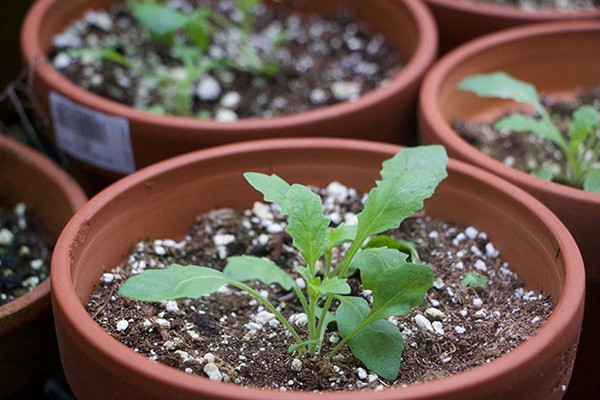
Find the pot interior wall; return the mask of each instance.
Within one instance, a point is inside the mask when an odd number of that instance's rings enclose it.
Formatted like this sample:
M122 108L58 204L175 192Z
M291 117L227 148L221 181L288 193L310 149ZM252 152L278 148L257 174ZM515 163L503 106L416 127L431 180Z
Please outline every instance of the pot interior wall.
M183 238L197 214L217 207L248 208L261 197L242 179L242 173L247 171L274 172L289 181L324 186L335 179L360 191L367 191L378 176L381 161L389 157L380 153L367 153L334 148L293 151L288 149L276 153L256 147L246 155L226 155L216 159L205 159L186 157L178 159L178 168L154 177L150 171L138 176L132 190L123 193L124 183L117 187L120 193L95 213L78 235L78 240L71 247L74 286L80 299L86 302L101 273L119 264L125 257L131 247L141 239ZM523 277L531 288L547 291L558 301L561 288L564 283L563 257L557 255L559 246L545 230L544 222L532 212L515 204L511 196L502 194L495 188L475 189L473 185L480 185L480 181L464 176L463 171L452 166L449 178L441 184L433 198L425 205L432 215L475 227L488 233L502 254ZM533 220L532 225L524 226L523 222ZM152 171L164 171L162 165ZM187 165L183 164L185 160L194 160Z
M464 92L455 87L464 78L473 74L500 71L506 72L517 78L534 84L539 92L562 97L572 97L574 90L590 88L600 84L600 28L594 30L548 33L534 37L521 38L469 55L468 62L461 63L460 68L455 68L448 73L440 90L438 99L441 111L447 122L457 118L468 120L491 121L506 110L508 102L494 99L483 99L473 94Z

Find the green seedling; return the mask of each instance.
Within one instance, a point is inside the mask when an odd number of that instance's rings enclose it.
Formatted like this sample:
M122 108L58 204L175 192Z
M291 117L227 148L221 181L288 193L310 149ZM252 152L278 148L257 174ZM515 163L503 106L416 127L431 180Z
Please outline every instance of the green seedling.
M116 43L112 43L102 48L87 48L72 50L67 53L74 57L86 57L115 63L129 70L135 75L153 83L164 99L164 104L148 106L147 111L159 114L172 114L180 116L188 116L192 114L194 83L203 75L215 70L236 70L269 78L277 75L279 68L275 58L276 52L288 39L282 31L269 33L270 47L265 54L260 53L252 43L252 36L255 23L254 10L261 0L235 0L242 17L239 23L232 21L208 7L199 8L190 13L181 12L155 0L131 0L130 4L132 15L141 27L146 30L154 43L168 46L171 56L183 67L184 75L175 77L165 72L157 72L153 67L128 58L117 49L123 47ZM239 37L239 42L232 52L216 57L210 55L207 50L216 36L227 31L229 36Z
M305 263L295 268L306 283L304 292L288 273L269 260L248 256L229 257L223 272L206 267L173 265L161 270L149 270L128 279L119 291L121 295L145 301L163 301L180 298L196 298L210 294L227 284L248 292L274 314L290 333L295 343L288 350L299 355L321 353L326 331L335 320L341 340L325 357L332 357L345 345L370 369L386 379L395 379L398 374L403 348L403 338L397 327L386 319L391 316L405 315L422 302L433 281L432 267L419 263L414 245L382 235L385 231L397 228L403 220L423 207L423 201L432 195L439 182L446 177L447 156L443 147L435 145L404 149L382 164L381 178L371 190L355 225L342 224L332 227L318 195L303 185L288 183L278 176L251 172L244 174L245 179L270 202L276 203L287 217L287 231ZM246 281L259 281L267 285L278 284L285 290L294 292L308 319L308 333L301 335L269 301L248 285ZM363 297L351 296L347 278L353 274L359 274L363 289L372 291L372 305ZM346 243L351 243L338 262L332 263L332 249Z
M194 46L199 50L198 58L203 55L212 42L215 35L225 31L236 34L239 38L236 54L224 56L220 61L223 68L231 68L269 77L276 75L278 71L278 66L274 59L275 51L287 40L283 32L276 32L271 41L271 49L265 54L259 54L251 42L255 22L254 9L260 4L261 0L236 0L237 8L241 14L241 22L235 22L207 7L200 8L190 13L186 13L169 8L166 4L156 2L156 0L135 0L131 5L134 18L150 35L155 42L163 42L175 48L182 45L181 38L177 38L177 33L182 34L184 43Z
M494 128L502 131L531 132L554 143L565 156L566 164L565 170L558 174L549 169L545 168L534 171L534 175L547 180L553 180L596 193L600 193L600 168L595 167L600 157L600 141L598 134L600 127L600 119L598 111L592 105L583 105L573 112L572 119L566 133L562 133L553 121L549 111L541 104L539 94L533 85L516 79L502 72L476 75L464 79L459 85L460 89L474 93L481 97L487 97L508 99L531 106L535 112L533 116L517 113L512 114L499 120L494 124Z
M488 283L487 278L477 273L473 272L469 272L462 278L460 282L463 287L470 288L480 288L487 287Z

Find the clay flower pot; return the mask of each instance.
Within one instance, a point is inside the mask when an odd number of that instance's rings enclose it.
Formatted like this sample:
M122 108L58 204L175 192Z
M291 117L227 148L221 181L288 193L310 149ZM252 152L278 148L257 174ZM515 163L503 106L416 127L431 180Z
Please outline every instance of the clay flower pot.
M573 381L573 390L584 390L579 395L596 393L599 389L597 359L600 355L597 339L600 334L598 315L600 308L600 242L597 234L600 223L600 195L546 181L510 167L484 154L461 138L450 126L450 121L457 118L467 121L491 122L505 110L509 103L493 99L484 99L460 90L456 86L462 79L473 74L501 70L520 79L534 84L540 92L566 96L581 88L589 88L600 84L600 21L529 25L486 36L459 47L442 58L429 72L421 89L419 118L421 139L425 143L442 143L446 148L449 155L492 172L524 189L547 205L567 226L578 243L585 261L588 289L586 304L586 315L578 359Z
M483 35L505 29L531 23L571 21L585 19L600 19L600 8L571 11L567 12L554 10L525 11L513 6L502 6L468 1L446 0L424 0L434 16L439 29L440 41L440 50L444 53L465 42Z
M334 399L491 399L560 399L563 395L562 387L568 383L576 348L582 314L584 275L581 257L568 231L551 212L535 199L512 185L490 174L453 160L449 164L449 177L438 187L435 196L426 202L427 212L433 216L467 225L472 224L486 231L504 256L531 289L548 292L557 303L554 313L533 337L509 353L485 365L451 377L405 387L396 387L374 392L361 391L320 394L305 392L251 389L194 376L149 360L111 337L90 317L84 308L105 267L119 264L132 245L147 237L183 237L197 214L219 207L246 208L261 196L243 181L242 173L248 171L276 173L288 181L323 186L336 179L361 191L368 190L378 175L381 162L397 152L398 146L364 141L317 139L266 140L227 145L195 152L168 160L142 170L112 185L96 196L73 218L60 237L52 263L53 303L63 365L71 387L78 398L211 399Z
M51 311L50 288L50 279L47 279L31 291L0 307L0 387L0 398L5 396L50 375L54 369L59 369L58 350ZM65 173L49 159L21 144L0 134L0 196L11 205L23 201L29 206L44 223L46 228L57 237L63 227L74 213L86 202L86 197L80 187Z
M95 95L73 84L50 65L46 57L52 46L52 37L89 9L107 8L115 0L96 0L83 2L48 0L40 0L31 10L23 26L22 37L23 56L34 68L34 90L49 116L49 93L55 92L76 104L124 121L121 148L131 148L134 160L128 164L140 168L174 155L219 144L259 138L322 135L404 143L415 141L414 131L405 128L416 122L416 97L423 74L435 58L437 47L437 33L433 17L421 2L413 0L390 1L378 0L367 2L360 0L340 0L329 2L311 0L306 3L306 12L332 13L340 4L357 11L357 17L382 33L394 45L406 65L388 84L361 97L356 101L342 103L308 112L265 120L257 118L228 123L172 116L160 116L138 110ZM114 178L120 174L110 173L109 168L99 169L87 162L85 168ZM52 128L49 133L54 138Z

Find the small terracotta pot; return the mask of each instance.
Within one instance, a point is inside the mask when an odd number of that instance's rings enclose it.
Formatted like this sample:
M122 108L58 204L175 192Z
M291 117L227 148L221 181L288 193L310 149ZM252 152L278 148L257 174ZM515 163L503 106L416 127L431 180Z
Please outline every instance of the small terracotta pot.
M439 29L441 53L444 53L467 41L483 35L505 29L532 23L571 21L585 19L600 19L600 7L592 10L581 10L569 12L564 12L553 10L525 11L513 6L502 6L468 1L450 0L424 0L434 16Z
M0 398L1 398L51 374L54 369L59 369L58 350L52 317L50 295L50 278L45 281L28 293L0 307ZM43 222L45 227L56 237L73 214L87 201L81 188L65 173L49 159L21 144L0 134L0 195L9 205L24 201Z
M149 360L111 337L89 316L84 307L105 268L118 265L140 238L183 238L197 214L219 207L247 208L261 196L243 180L242 172L255 171L278 174L288 181L324 186L334 179L363 192L372 187L384 160L396 153L400 147L387 144L351 140L314 138L310 139L266 140L227 145L183 155L144 169L110 186L95 197L73 218L60 237L52 262L53 303L63 365L69 382L76 396L81 399L103 398L186 399L323 399L353 400L364 399L560 399L563 395L562 387L568 383L575 353L582 315L584 278L582 260L573 239L559 220L543 205L520 189L490 174L453 160L449 164L449 177L441 183L432 199L425 203L430 215L486 230L503 256L522 277L529 288L548 292L557 303L554 313L536 335L509 353L485 365L451 377L425 383L374 391L322 393L250 389L227 383L216 383Z
M600 393L600 387L598 362L600 351L597 341L600 336L600 324L598 320L600 289L600 241L597 236L600 223L600 195L546 181L510 167L484 154L457 135L449 123L454 119L491 122L510 106L510 102L493 99L484 99L460 90L456 86L462 79L473 74L490 72L502 70L522 80L533 83L539 91L552 95L570 97L576 89L593 87L600 83L600 21L588 22L574 22L531 25L485 36L462 46L447 54L430 70L421 88L419 118L421 140L425 143L442 143L450 155L492 172L524 189L547 205L567 226L578 243L584 258L588 283L588 299L581 344L571 389L577 394L576 398L592 398L594 393Z
M81 16L89 8L106 8L115 0L66 1L40 0L32 8L23 26L22 35L23 57L35 67L34 90L49 116L49 93L53 91L69 99L75 103L111 116L123 118L128 121L135 166L140 168L171 156L193 150L226 143L260 138L322 135L404 143L416 143L416 129L406 129L416 126L416 97L422 76L435 58L437 49L437 32L433 18L426 7L418 0L374 0L367 2L362 0L306 1L306 12L330 13L341 4L357 11L358 17L383 34L395 46L406 65L388 84L361 97L356 101L338 104L303 113L266 120L257 118L228 123L172 116L160 116L138 110L98 96L79 87L68 80L49 64L47 55L51 48L53 36L60 32L73 20ZM87 164L77 166L115 179L116 175ZM54 138L54 132L50 129L49 135Z

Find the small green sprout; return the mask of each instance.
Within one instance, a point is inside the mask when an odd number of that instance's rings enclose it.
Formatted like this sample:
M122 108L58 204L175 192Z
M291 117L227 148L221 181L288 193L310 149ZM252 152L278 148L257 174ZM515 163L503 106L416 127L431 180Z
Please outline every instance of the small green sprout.
M304 292L285 271L269 260L247 256L228 257L223 273L207 267L173 265L161 270L148 270L139 275L129 278L119 291L121 295L145 301L163 301L180 298L196 298L210 294L227 284L248 292L274 314L290 333L295 343L288 349L301 355L321 353L325 332L335 320L341 340L326 356L330 358L347 344L354 355L369 368L384 378L392 380L398 376L403 348L403 336L387 317L408 314L412 308L421 304L433 281L433 269L420 263L414 245L392 239L381 233L398 227L402 221L423 207L423 201L432 195L439 182L446 177L447 156L443 147L436 145L404 149L382 164L381 178L371 190L355 225L342 224L332 228L318 195L305 186L298 184L291 185L278 176L251 172L244 174L245 179L269 201L277 204L288 219L286 230L292 238L294 247L300 252L304 261L296 270L306 283ZM302 337L269 301L244 282L256 280L268 285L276 282L285 290L295 293L308 319L308 337ZM347 277L359 272L363 289L372 290L372 306L364 297L351 296ZM332 249L346 243L351 243L338 263L332 264ZM321 262L326 268L316 268ZM331 310L335 302L335 313Z
M502 72L487 74L474 75L463 80L458 87L463 90L475 93L479 96L508 99L529 105L534 109L536 115L530 116L518 113L512 114L497 121L494 125L495 129L506 131L523 132L531 132L554 143L564 155L566 160L565 171L557 175L549 169L541 169L537 170L531 173L543 179L562 182L589 192L600 193L600 168L595 167L600 158L600 139L598 135L600 127L600 119L598 111L592 105L583 105L573 112L572 118L566 134L562 133L553 121L551 115L539 100L540 96L533 85L516 79Z
M460 282L463 287L474 288L482 287L486 287L488 283L487 278L477 273L473 272L469 272L462 278Z

